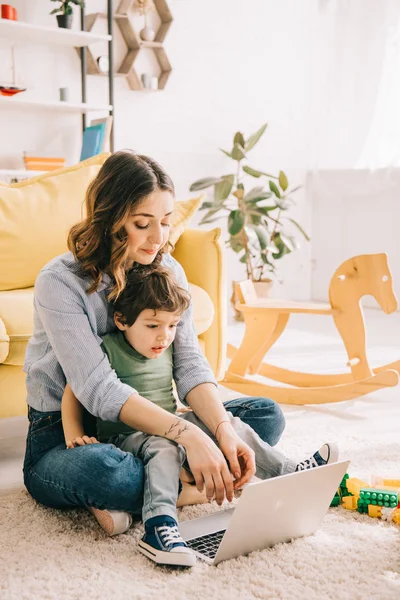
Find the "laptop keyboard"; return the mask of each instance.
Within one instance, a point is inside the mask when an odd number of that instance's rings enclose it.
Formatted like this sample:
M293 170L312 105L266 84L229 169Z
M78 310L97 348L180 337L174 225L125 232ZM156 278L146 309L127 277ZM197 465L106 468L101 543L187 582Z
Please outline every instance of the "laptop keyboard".
M225 533L226 529L220 531L202 536L186 541L187 546L196 551L212 559L215 557L223 537Z

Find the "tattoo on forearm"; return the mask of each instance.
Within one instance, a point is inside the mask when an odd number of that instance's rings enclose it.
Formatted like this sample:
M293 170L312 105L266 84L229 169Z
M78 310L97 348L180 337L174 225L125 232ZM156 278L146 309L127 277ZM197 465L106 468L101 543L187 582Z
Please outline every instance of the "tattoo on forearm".
M189 424L184 422L180 419L177 419L169 428L165 433L164 436L167 437L173 441L177 441L180 437L185 431L189 430Z

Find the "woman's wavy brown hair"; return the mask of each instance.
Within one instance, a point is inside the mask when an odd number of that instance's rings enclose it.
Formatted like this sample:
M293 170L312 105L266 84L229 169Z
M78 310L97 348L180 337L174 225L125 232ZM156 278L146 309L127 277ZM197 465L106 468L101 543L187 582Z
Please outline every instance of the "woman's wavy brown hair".
M68 247L80 264L84 274L90 278L91 283L87 291L89 295L96 291L105 272L112 278L112 287L108 296L109 300L116 299L126 286L125 266L128 256L128 248L125 224L133 209L154 191L161 190L175 194L174 186L171 179L159 164L149 157L137 154L129 149L112 153L102 166L98 174L88 187L85 200L87 218L71 228L68 237ZM155 267L161 262L162 256L169 248L167 243L158 253L150 267Z

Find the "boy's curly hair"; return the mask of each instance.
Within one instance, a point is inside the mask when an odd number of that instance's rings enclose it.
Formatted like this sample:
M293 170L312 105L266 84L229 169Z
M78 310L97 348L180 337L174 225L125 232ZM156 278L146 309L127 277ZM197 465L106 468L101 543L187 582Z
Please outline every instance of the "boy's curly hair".
M157 311L175 312L181 315L190 305L190 295L188 291L179 286L171 271L161 266L154 268L138 265L128 271L126 275L126 284L123 290L119 296L113 303L114 311L118 316L121 323L131 327L141 312L146 309Z

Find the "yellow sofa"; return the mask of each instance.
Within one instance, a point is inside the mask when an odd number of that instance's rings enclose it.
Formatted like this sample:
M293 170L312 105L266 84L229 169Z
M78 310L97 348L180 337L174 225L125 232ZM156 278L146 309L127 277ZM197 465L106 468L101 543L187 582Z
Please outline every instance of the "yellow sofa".
M40 268L55 256L67 251L66 236L71 225L81 219L86 187L97 173L108 154L101 154L77 165L9 186L0 186L0 418L16 416L26 414L25 389L25 375L22 368L26 346L33 329L33 286ZM225 294L223 252L219 241L220 229L208 231L185 228L200 199L192 199L184 202L177 203L171 237L175 245L174 256L182 265L189 280L193 302L195 324L201 346L217 378L222 378L226 345L225 336Z

